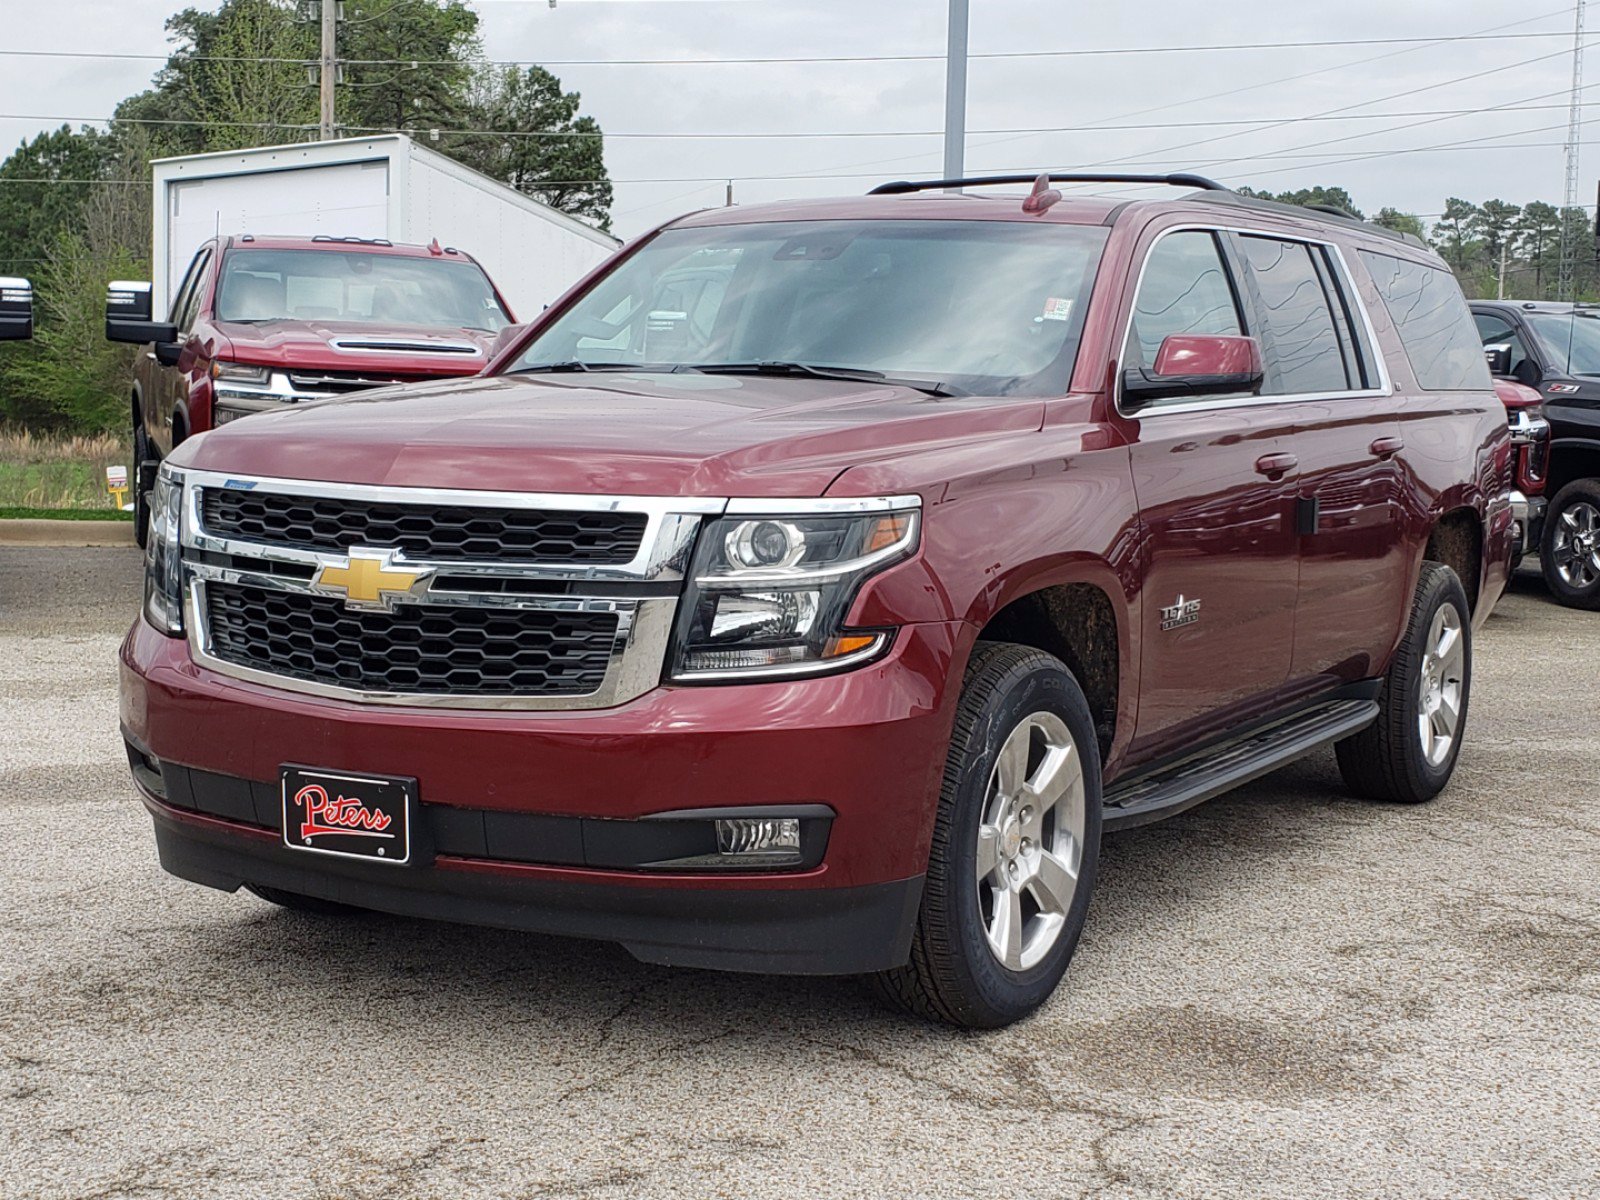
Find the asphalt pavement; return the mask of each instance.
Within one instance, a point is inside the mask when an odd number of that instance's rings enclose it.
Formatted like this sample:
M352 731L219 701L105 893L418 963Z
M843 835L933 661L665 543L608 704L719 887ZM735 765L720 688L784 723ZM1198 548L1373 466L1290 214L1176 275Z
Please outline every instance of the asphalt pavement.
M1162 825L1108 838L1088 927L1064 989L1036 1018L997 1034L961 1034L884 1013L851 981L736 976L643 966L612 946L381 917L318 919L173 880L157 868L147 816L130 789L116 726L115 649L138 604L138 557L133 549L0 549L0 1199L137 1198L930 1197L1589 1197L1600 1195L1600 745L1595 704L1600 616L1559 609L1531 581L1518 584L1480 634L1466 748L1453 785L1436 803L1413 809L1366 804L1343 794L1330 754L1315 757Z

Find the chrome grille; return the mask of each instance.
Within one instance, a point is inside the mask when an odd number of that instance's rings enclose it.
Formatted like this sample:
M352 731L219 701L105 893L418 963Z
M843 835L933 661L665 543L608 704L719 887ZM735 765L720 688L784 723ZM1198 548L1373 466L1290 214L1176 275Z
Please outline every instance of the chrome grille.
M243 667L316 683L373 692L475 696L582 696L598 691L605 679L617 636L618 618L615 612L571 612L417 604L398 606L392 611L353 610L337 599L268 587L216 581L205 587L212 651L217 657Z
M527 509L388 503L208 487L201 496L206 529L220 535L287 546L341 552L353 545L399 548L410 558L436 560L535 561L555 564L614 565L630 562L639 550L646 524L645 514L628 512L569 512Z
M464 708L585 709L622 704L659 685L690 554L703 516L723 511L727 501L691 498L610 497L388 487L221 475L186 471L182 533L188 633L194 660L213 671L268 686L358 702ZM380 583L357 584L366 569L379 571Z

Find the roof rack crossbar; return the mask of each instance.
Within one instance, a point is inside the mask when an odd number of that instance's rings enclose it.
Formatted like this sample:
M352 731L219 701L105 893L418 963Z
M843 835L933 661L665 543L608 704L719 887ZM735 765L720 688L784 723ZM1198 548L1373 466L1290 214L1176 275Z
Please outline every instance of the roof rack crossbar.
M1047 173L1050 182L1089 183L1143 184L1194 188L1207 191L1230 191L1225 186L1204 176L1186 173L1150 174L1084 173ZM897 181L882 184L870 190L869 195L897 195L929 190L947 190L953 188L1035 183L1040 173L972 177L915 182Z

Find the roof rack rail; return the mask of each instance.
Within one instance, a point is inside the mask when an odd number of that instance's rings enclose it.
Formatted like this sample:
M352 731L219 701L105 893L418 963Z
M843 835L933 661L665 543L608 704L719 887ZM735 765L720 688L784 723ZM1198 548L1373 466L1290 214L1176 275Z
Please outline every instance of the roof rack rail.
M391 240L383 238L364 238L352 235L338 236L321 234L312 236L311 241L326 243L372 245L391 247L393 244Z
M1144 184L1194 188L1207 191L1225 192L1231 190L1219 183L1201 175L1185 173L1150 174L1100 173L1047 173L1050 182ZM971 177L917 182L897 181L882 184L870 190L869 195L898 195L930 190L947 190L952 188L1035 183L1040 173Z

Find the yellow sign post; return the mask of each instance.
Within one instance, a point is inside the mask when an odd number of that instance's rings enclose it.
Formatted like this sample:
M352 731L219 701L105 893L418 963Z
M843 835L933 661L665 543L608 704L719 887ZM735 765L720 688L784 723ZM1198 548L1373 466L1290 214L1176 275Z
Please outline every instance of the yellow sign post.
M106 467L106 480L108 491L113 497L118 509L123 509L128 488L128 471L125 466L117 465Z

